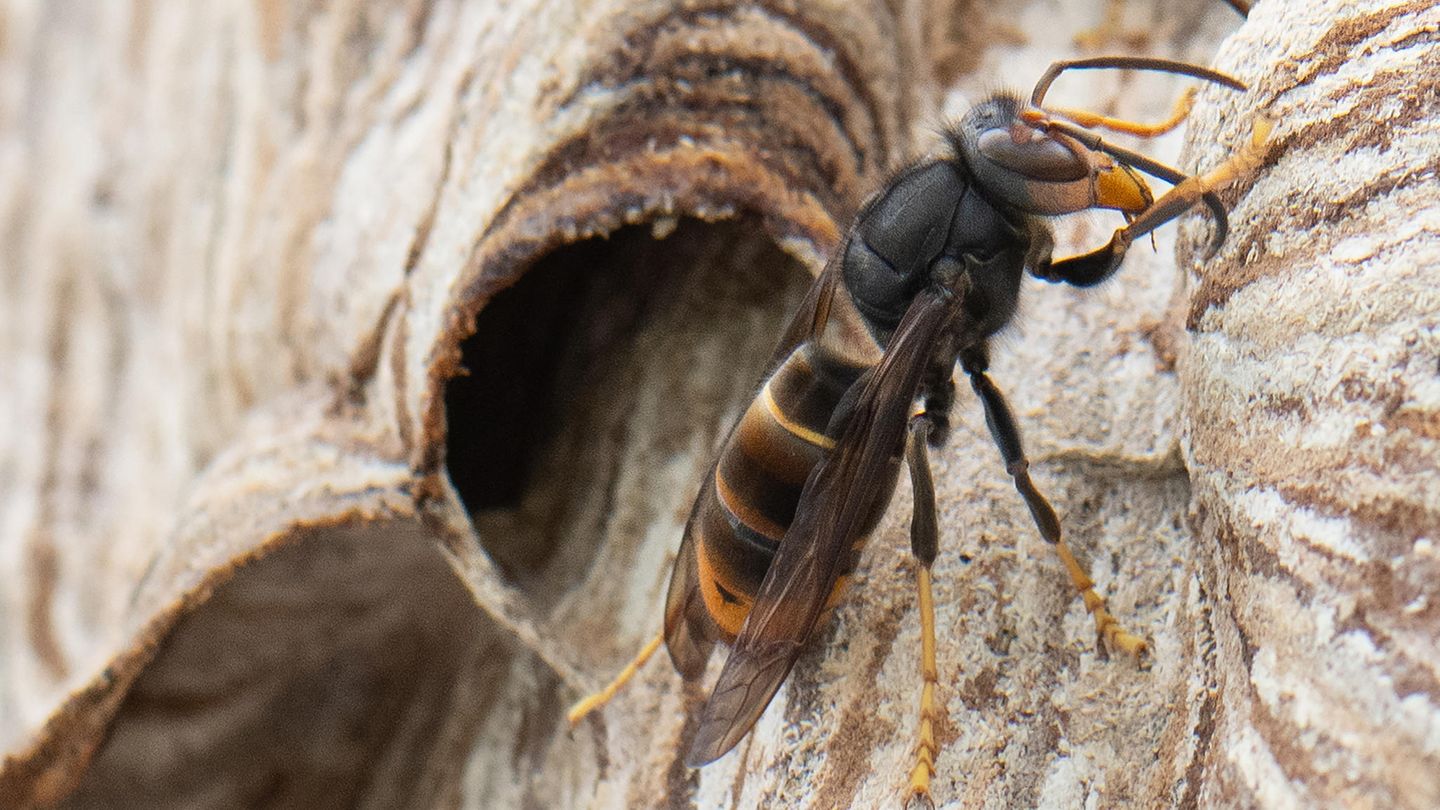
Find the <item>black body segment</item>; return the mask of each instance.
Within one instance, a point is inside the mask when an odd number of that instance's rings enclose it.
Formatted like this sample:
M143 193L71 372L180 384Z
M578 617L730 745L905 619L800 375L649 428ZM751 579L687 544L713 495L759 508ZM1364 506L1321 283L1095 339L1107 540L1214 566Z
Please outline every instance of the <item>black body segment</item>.
M709 481L699 495L682 544L695 556L695 583L712 630L725 643L734 640L781 542L790 529L813 475L830 454L865 391L862 383L892 349L892 335L905 311L924 290L934 288L936 271L967 287L967 295L950 302L978 316L958 318L977 336L988 335L1008 322L1016 300L1030 233L1023 221L1000 213L966 182L965 167L957 161L935 161L910 168L863 209L838 261L827 268L816 288L826 292L810 296L786 332L790 350L782 355L720 451ZM903 443L899 438L891 449L892 462L867 483L873 504L858 525L863 531L851 538L824 601L832 601L894 489ZM666 625L666 638L696 635L703 623L678 606L682 595L672 586ZM918 362L948 382L955 349L934 350L948 344L937 336Z

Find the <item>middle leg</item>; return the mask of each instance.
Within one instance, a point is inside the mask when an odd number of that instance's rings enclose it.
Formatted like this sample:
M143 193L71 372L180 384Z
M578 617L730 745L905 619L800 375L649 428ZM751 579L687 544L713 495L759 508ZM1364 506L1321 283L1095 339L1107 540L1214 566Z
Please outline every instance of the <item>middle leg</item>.
M1024 500L1041 535L1055 550L1094 621L1098 638L1107 651L1121 650L1143 667L1147 665L1149 645L1144 639L1127 631L1107 609L1105 599L1096 592L1093 580L1075 558L1063 536L1059 519L1050 503L1035 487L1028 474L1028 460L1025 456L1019 429L1003 395L987 375L988 358L983 347L962 357L962 364L984 408L987 425L1018 491Z
M942 445L949 428L949 410L953 402L954 386L951 376L954 361L932 364L923 385L923 410L911 419L907 435L905 454L913 491L911 530L912 553L915 558L921 630L921 653L920 670L922 681L919 711L919 725L914 764L910 772L908 806L934 807L929 795L929 784L934 774L938 747L935 727L939 712L936 696L938 677L931 570L938 551L938 522L933 480L928 457L928 447Z

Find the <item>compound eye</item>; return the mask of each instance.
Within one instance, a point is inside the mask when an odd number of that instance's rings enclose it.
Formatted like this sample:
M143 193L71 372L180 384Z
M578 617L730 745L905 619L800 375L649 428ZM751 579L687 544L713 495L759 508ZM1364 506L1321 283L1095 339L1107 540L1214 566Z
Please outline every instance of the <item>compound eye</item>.
M1030 179L1048 182L1073 182L1088 177L1091 168L1082 156L1061 143L1031 128L1018 125L1014 127L988 129L980 134L976 144L979 154L1001 167Z

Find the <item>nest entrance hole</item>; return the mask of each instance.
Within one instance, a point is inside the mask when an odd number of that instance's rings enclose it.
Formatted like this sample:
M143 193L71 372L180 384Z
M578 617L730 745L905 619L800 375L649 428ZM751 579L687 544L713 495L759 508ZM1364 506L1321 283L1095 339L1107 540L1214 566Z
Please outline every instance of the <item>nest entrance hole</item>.
M451 380L446 392L448 473L474 524L483 547L508 578L548 604L578 582L605 543L622 543L619 553L631 553L657 521L670 524L672 551L694 495L721 435L749 401L778 336L809 285L809 276L752 221L746 219L711 224L686 219L662 239L648 226L625 227L608 237L563 246L540 259L511 287L498 293L478 315L475 332L461 347L466 375Z

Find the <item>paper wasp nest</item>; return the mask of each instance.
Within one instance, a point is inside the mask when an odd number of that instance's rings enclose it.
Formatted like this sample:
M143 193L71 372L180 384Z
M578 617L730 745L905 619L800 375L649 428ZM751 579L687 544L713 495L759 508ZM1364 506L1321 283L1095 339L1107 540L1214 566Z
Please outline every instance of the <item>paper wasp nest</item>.
M935 145L935 124L997 85L1026 89L1050 61L1087 52L1136 52L1214 64L1252 84L1248 94L1202 91L1187 131L1135 146L1185 169L1213 167L1244 142L1258 113L1277 125L1260 169L1225 192L1232 232L1213 260L1198 258L1211 223L1199 214L1137 246L1116 280L1090 293L1027 282L1020 327L996 346L993 373L1018 413L1037 477L1120 618L1155 642L1151 672L1099 656L1084 612L1009 485L975 403L961 392L951 441L935 458L942 531L936 575L943 743L934 795L943 806L1435 806L1440 803L1439 581L1440 302L1437 298L1440 15L1433 3L1260 2L1246 24L1221 3L784 3L549 2L400 4L377 0L340 7L9 4L0 49L0 386L0 807L115 805L876 807L897 803L915 742L918 643L903 483L853 587L738 753L696 773L680 765L689 693L658 659L597 719L567 730L563 706L606 679L658 628L670 553L717 440L749 398L775 335L861 201L898 163ZM1142 120L1163 119L1185 84L1166 76L1063 78L1052 101ZM1061 226L1061 251L1101 244L1116 223L1094 216Z

